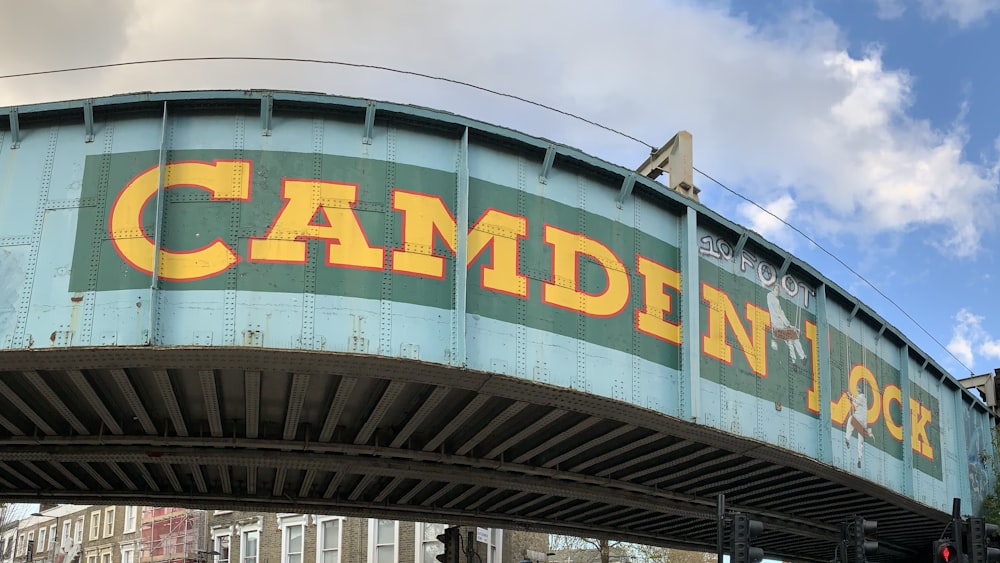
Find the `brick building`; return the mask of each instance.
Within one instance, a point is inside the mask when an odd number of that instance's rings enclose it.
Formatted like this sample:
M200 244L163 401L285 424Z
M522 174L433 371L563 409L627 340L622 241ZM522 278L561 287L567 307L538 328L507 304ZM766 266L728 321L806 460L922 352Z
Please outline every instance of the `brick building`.
M12 556L0 563L437 563L435 557L443 548L437 537L445 529L445 525L305 514L219 511L210 512L166 507L57 505L46 509L39 515L22 518L8 535L12 543ZM481 563L506 563L523 561L528 553L546 552L547 535L489 528L482 542L476 541ZM476 528L462 528L463 543L476 534Z
M142 507L140 540L142 548L139 563L198 563L205 560L205 552L211 551L207 542L206 513L202 510L195 510L173 507Z
M214 563L438 563L434 556L441 553L442 545L436 538L447 527L443 524L414 523L392 520L284 513L273 514L245 512L215 511L210 517L209 527ZM504 563L521 561L529 551L544 553L547 547L547 535L490 529L487 533L488 543L477 542L477 550L483 563ZM476 529L462 528L463 541L467 541L469 531L475 536Z

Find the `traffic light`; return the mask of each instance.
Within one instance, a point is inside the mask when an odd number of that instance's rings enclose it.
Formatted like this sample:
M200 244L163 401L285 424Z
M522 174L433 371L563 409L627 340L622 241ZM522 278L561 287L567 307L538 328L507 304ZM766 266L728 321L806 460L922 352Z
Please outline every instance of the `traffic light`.
M856 516L853 523L851 536L851 549L853 553L853 560L857 563L866 563L868 557L877 554L878 550L878 541L869 538L868 536L875 534L877 530L877 521L867 520L859 516Z
M731 563L760 563L764 557L763 549L751 546L751 541L763 531L763 522L752 520L745 514L737 512L733 513L730 551Z
M444 552L436 556L437 560L442 563L459 563L459 559L461 547L460 542L460 529L457 527L449 527L444 530L444 533L437 535L437 540L441 542L444 546Z
M966 548L969 556L969 563L987 563L1000 561L1000 549L988 546L988 537L997 533L998 526L986 523L984 519L980 517L968 517L968 540Z
M933 544L934 563L949 563L958 562L962 560L961 554L959 554L955 545L951 540L936 540Z

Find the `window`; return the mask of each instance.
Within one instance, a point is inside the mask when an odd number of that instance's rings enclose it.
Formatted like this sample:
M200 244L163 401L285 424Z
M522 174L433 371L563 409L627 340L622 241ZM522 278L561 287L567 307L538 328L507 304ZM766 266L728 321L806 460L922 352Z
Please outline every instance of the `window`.
M64 547L68 545L68 543L72 538L71 534L71 530L72 522L67 519L63 523L61 542Z
M27 537L26 550L30 550L33 552L35 551L34 542L34 531L28 531Z
M340 555L341 551L341 539L343 518L327 518L322 520L318 523L317 552L316 563L341 563Z
M397 563L398 559L398 522L393 520L373 519L369 519L369 544L368 559L369 563Z
M248 530L243 532L241 544L241 551L242 563L257 563L258 551L259 530Z
M84 516L80 516L77 520L74 530L74 537L76 543L82 543L83 539L84 522L85 518Z
M109 553L104 553L102 556L102 563L111 563L111 554Z
M133 563L133 552L132 548L126 549L123 548L121 554L121 563Z
M105 510L105 526L104 537L109 537L114 534L115 512L115 508L110 507Z
M124 533L131 533L136 531L137 511L137 507L133 506L126 506L124 509Z
M99 538L100 534L100 527L101 511L99 510L91 513L91 520L90 539L95 540Z
M25 550L25 537L23 533L18 536L16 547L16 554L19 556L24 554Z
M283 563L302 563L303 545L303 532L304 526L299 524L284 527L284 532L282 538L282 559Z
M87 559L88 563L97 563L97 556L95 555L89 555Z
M416 563L437 563L436 556L443 553L444 547L442 543L437 540L437 536L444 533L446 526L443 524L438 524L416 523L415 537L416 539L415 551L416 555Z
M49 528L49 549L55 549L56 545L57 536L56 535L56 525L52 524Z
M224 535L215 535L213 538L213 550L217 552L216 563L229 563L230 555L230 535L226 534Z
M39 529L38 534L38 540L36 546L36 551L39 552L47 550L46 537L46 533L47 531L45 527Z
M502 539L503 529L491 528L489 531L490 541L487 547L487 559L486 563L500 563L502 555Z

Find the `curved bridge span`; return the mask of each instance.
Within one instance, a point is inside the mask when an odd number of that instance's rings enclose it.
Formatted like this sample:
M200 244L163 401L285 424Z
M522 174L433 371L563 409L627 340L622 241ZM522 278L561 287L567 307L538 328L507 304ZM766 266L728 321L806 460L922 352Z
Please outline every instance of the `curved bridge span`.
M449 114L387 103L287 92L186 92L132 95L0 110L0 140L0 499L133 502L319 512L518 527L702 549L714 547L716 495L766 523L759 544L771 556L828 562L842 522L856 515L879 521L880 561L910 561L942 532L954 497L975 511L992 483L986 468L993 418L978 400L871 309L787 252L652 180L557 144Z

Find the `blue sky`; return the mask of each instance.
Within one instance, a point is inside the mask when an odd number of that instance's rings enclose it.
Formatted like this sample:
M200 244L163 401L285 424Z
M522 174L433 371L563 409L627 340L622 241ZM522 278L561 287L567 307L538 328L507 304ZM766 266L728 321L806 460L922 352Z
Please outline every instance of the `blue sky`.
M8 48L0 52L0 74L151 58L229 55L299 57L373 64L444 76L525 97L581 115L659 146L682 128L694 133L695 165L810 235L900 305L928 334L851 273L777 221L699 176L703 203L792 251L865 301L957 377L1000 367L1000 300L994 297L1000 259L994 218L998 215L999 64L1000 0L838 0L820 1L552 0L421 0L397 1L299 0L293 9L273 0L155 2L86 0L70 3L41 0L11 4L0 24ZM224 88L299 89L425 105L497 123L577 147L632 169L648 154L642 145L538 108L453 85L382 72L289 63L224 63L212 62L133 67L0 81L0 106L149 90Z

